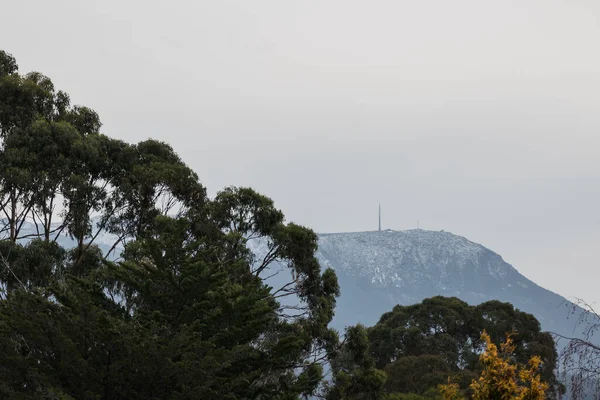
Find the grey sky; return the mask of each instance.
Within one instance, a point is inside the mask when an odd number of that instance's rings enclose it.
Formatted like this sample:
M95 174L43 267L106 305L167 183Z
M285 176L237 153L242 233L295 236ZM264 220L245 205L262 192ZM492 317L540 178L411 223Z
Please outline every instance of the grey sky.
M382 201L384 228L401 229L415 228L419 219L422 228L454 232L493 249L532 280L565 296L578 296L598 303L600 223L600 4L596 1L518 0L320 1L251 0L229 1L1 0L0 47L15 55L23 71L38 70L50 76L58 87L70 93L74 102L96 108L104 121L104 133L133 142L149 137L168 141L198 173L211 193L227 185L251 186L273 198L289 219L322 232L370 230L377 228L377 202Z

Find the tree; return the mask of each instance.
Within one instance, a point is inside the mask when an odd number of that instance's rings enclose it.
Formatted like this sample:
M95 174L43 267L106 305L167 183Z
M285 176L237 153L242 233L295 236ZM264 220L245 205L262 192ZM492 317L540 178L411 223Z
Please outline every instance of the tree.
M210 200L196 175L167 144L152 139L131 145L100 134L100 117L88 107L71 106L68 95L56 91L50 80L37 72L19 76L15 60L2 51L0 57L0 124L2 145L0 157L0 204L6 225L0 247L0 392L2 398L49 399L124 399L265 398L295 399L315 394L323 378L323 365L340 345L337 333L328 328L340 290L333 270L322 270L315 256L318 236L308 228L285 222L283 213L266 197L249 188L227 188ZM95 240L103 231L114 236L114 244L106 250L95 246ZM66 233L76 242L74 249L62 249L55 239ZM258 240L269 250L259 258L250 248ZM37 231L29 236L21 233L25 222L34 224ZM275 287L269 278L282 272L286 278Z
M447 384L442 384L438 385L438 390L441 396L442 400L461 400L462 398L460 391L460 386L454 382L453 383L449 376Z
M77 181L76 175L87 173L81 160L97 154L87 146L86 151L76 153L82 142L88 142L86 135L98 134L100 123L98 115L89 108L77 106L71 107L69 96L64 92L56 91L52 82L49 78L38 72L32 72L23 76L18 74L18 67L14 59L3 51L0 55L0 64L4 65L3 72L0 76L0 138L2 142L0 164L0 208L5 218L5 230L13 243L24 238L19 234L26 220L34 222L38 228L38 236L50 241L52 217L55 213L56 201L59 196L68 199L67 183ZM63 232L60 228L55 231ZM40 224L43 228L40 233Z
M323 296L330 296L326 290L319 295L315 282L304 282L312 292L306 316L289 319L280 315L280 306L270 287L252 272L245 247L231 248L228 235L207 221L195 221L189 217L160 216L155 218L142 237L128 243L120 263L105 262L89 248L77 269L70 260L48 255L59 266L46 268L47 279L16 287L7 294L0 307L0 344L7 398L58 392L77 398L99 397L109 399L152 398L293 398L315 392L322 378L322 363L337 344L337 336L327 329L328 319L323 314ZM25 276L20 265L31 268L39 274L42 264L34 259L14 253L9 265L16 276ZM331 282L333 293L338 290Z
M471 386L473 391L472 400L544 400L549 384L542 382L539 372L541 360L538 356L532 356L527 366L515 364L510 360L514 355L515 347L509 334L506 339L501 345L500 352L489 336L484 330L481 337L485 344L485 351L481 354L480 359L483 369L478 380L474 380ZM457 398L457 386L451 383L439 386L444 400L449 400Z
M185 165L169 145L151 139L132 146L100 134L101 123L98 114L88 107L72 105L67 93L57 91L49 78L37 72L19 76L17 63L12 56L2 51L0 58L2 69L0 76L0 209L2 216L0 230L12 242L37 237L49 242L64 234L69 235L77 244L73 257L78 264L84 253L102 232L114 234L117 240L104 256L110 256L117 247L141 234L145 226L156 216L187 208L195 201L204 201L205 192L195 173ZM25 222L35 225L36 233L21 234Z
M400 357L395 361L387 365L384 370L388 377L385 387L387 393L405 393L424 394L430 389L436 387L438 383L444 381L451 372L453 372L445 360L439 355L426 355Z
M594 307L581 299L576 299L572 305L571 313L577 316L577 324L581 329L581 335L572 337L568 337L554 333L558 341L567 342L560 355L560 362L566 382L568 392L573 400L579 400L591 398L600 400L600 345L596 339L597 333L600 329L600 316Z
M431 389L445 383L449 375L464 396L472 392L470 384L482 371L478 358L485 345L481 338L482 332L487 332L493 343L499 343L507 332L513 332L514 355L516 363L526 364L533 356L539 356L542 361L540 372L544 381L550 384L550 393L560 389L555 376L557 357L554 342L550 334L541 331L539 322L532 315L516 310L511 304L491 301L473 307L456 298L434 297L410 306L397 306L390 312L384 314L376 325L369 329L370 344L376 367L384 370L387 374L385 393L412 393L423 396Z
M18 70L18 66L14 57L6 52L0 49L0 78L14 73Z
M324 396L327 400L339 400L343 399L356 400L377 400L382 398L384 392L383 387L386 377L384 372L375 368L375 364L370 352L370 346L366 328L360 324L356 326L347 328L346 333L344 346L336 358L332 360L333 381L332 385L326 388Z

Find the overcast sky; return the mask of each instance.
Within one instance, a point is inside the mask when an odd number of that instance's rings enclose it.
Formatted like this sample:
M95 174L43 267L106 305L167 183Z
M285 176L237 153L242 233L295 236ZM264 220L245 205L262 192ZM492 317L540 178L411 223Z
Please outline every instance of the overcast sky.
M0 0L0 47L16 56L23 73L36 69L51 77L57 87L68 92L75 103L90 106L101 114L105 134L134 142L150 137L169 142L198 173L211 194L228 185L251 186L274 199L290 220L323 232L376 230L378 201L382 203L384 228L449 230L489 247L535 282L561 294L599 303L600 235L600 2L584 0L468 0L358 1L214 0L136 1L118 0Z

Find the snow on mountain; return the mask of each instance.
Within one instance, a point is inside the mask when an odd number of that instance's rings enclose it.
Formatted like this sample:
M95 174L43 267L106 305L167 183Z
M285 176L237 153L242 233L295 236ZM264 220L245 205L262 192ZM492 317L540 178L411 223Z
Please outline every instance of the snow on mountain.
M562 297L539 286L522 275L499 255L481 245L470 241L463 237L442 231L429 231L417 229L405 231L384 231L326 234L319 235L319 247L317 256L322 266L333 268L339 277L342 294L338 302L334 324L338 329L358 322L368 325L375 324L383 312L390 311L395 304L411 304L436 295L455 296L471 304L477 304L490 300L498 300L511 303L517 308L536 316L545 330L570 335L577 329L575 317L570 313L572 304Z
M455 296L471 304L477 304L490 300L498 300L512 303L516 307L536 316L545 330L571 336L581 330L576 324L577 315L571 315L572 304L559 295L542 288L522 275L499 255L481 245L449 232L417 230L403 231L381 231L323 234L319 234L319 247L316 255L323 268L330 267L336 271L341 287L341 295L338 301L333 326L339 329L358 323L374 325L383 313L389 311L397 304L411 304L436 295ZM114 244L115 236L103 231L94 241L105 252ZM267 252L266 241L252 239L248 244L258 259ZM74 243L64 232L57 242L66 248L72 247ZM23 235L35 233L35 225L26 222L22 231ZM287 274L283 273L272 279L287 279ZM286 269L278 265L277 269Z
M461 275L475 271L488 274L496 280L502 280L515 271L512 267L504 265L500 256L487 258L489 250L462 237L448 233L417 230L399 232L389 231L321 235L319 243L319 259L323 265L339 268L349 275L369 278L373 284L385 287L412 287L426 282L433 285L440 290L447 290L455 280L456 274ZM462 280L458 293L466 289ZM332 256L337 261L332 264Z

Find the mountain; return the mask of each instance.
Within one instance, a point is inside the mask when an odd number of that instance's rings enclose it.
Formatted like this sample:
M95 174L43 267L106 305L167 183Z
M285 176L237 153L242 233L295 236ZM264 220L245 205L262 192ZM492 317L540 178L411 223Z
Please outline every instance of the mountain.
M392 230L348 233L320 234L317 256L323 268L330 267L336 271L341 286L341 295L338 300L333 326L341 331L347 326L361 323L370 326L376 323L381 315L390 310L397 304L407 305L419 302L426 298L439 295L457 297L471 304L477 304L490 300L498 300L511 303L518 309L533 314L540 322L544 330L568 336L578 335L582 329L577 324L577 316L583 310L576 308L573 315L573 304L559 295L541 287L522 275L499 255L481 245L449 232L417 230L394 231ZM102 232L94 241L105 253L114 245L115 236ZM257 256L266 254L266 243L260 240L251 240L248 245ZM68 249L75 243L63 233L57 241ZM26 235L35 233L35 225L26 222L21 233ZM269 283L278 288L276 279L284 279L286 283L288 276L275 276Z
M322 266L333 268L338 276L342 293L338 301L334 326L340 329L359 322L369 326L375 324L383 312L389 311L397 304L411 304L436 295L457 297L471 304L477 304L490 300L498 300L512 303L516 308L535 315L545 330L571 336L578 330L577 316L571 313L573 305L563 297L541 287L522 275L499 255L481 245L449 232L417 230L403 231L384 231L326 234L319 235L319 247L317 256Z

